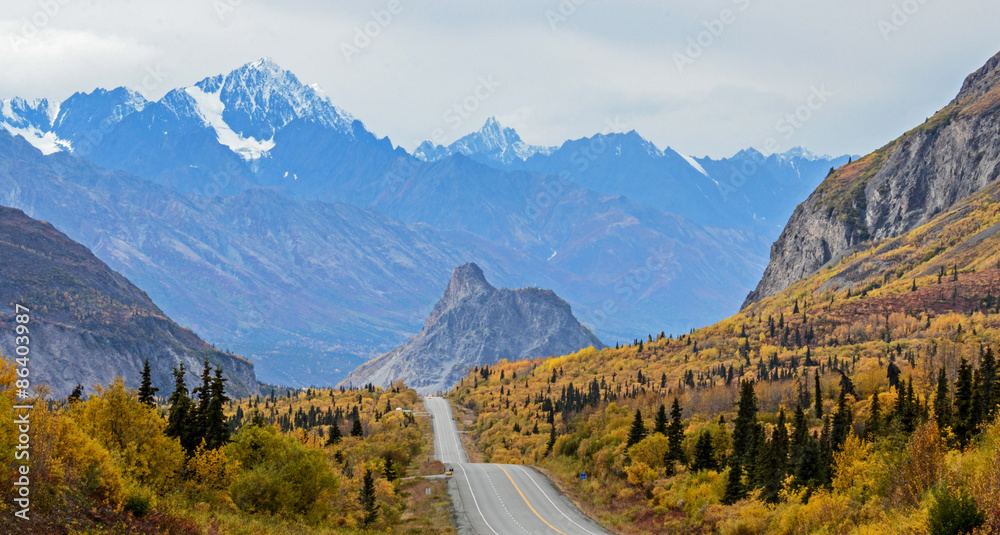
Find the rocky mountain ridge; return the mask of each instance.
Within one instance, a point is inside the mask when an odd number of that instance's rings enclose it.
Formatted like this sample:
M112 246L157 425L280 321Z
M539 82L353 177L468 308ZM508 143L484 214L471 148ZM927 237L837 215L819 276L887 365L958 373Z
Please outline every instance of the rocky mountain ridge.
M421 332L400 346L358 368L341 384L360 385L369 383L386 386L400 380L424 394L448 389L472 367L494 364L502 359L518 360L567 354L586 347L604 348L603 344L573 316L570 306L552 291L537 288L497 289L487 281L481 269L475 263L468 263L454 269L452 276L442 297L428 317Z
M91 392L96 384L108 384L120 375L130 388L138 388L144 360L149 358L153 383L163 395L169 395L173 387L172 369L182 363L188 371L187 380L194 387L206 357L214 366L221 367L229 380L227 387L232 395L245 396L259 392L253 364L242 357L215 349L189 330L179 327L158 308L145 293L99 260L85 247L73 241L49 224L32 219L17 209L0 207L0 351L9 358L16 354L15 333L16 304L28 308L29 369L32 385L46 385L53 397L66 397L78 383Z
M778 240L772 245L770 262L756 289L747 296L744 307L779 292L793 283L810 275L868 242L876 242L901 235L922 225L970 195L983 190L1000 175L1000 55L996 54L980 69L968 77L954 100L927 121L875 152L835 170L795 211Z

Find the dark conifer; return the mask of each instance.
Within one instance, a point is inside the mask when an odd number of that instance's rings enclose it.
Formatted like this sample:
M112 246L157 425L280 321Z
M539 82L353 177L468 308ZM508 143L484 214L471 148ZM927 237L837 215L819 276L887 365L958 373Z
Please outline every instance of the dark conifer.
M184 366L182 362L179 367L174 369L175 385L174 391L168 401L170 405L168 411L168 423L165 432L168 436L178 438L185 450L189 453L193 452L200 441L200 437L196 432L194 424L194 412L195 408L189 396L184 377Z
M881 431L882 423L881 409L879 401L879 394L876 390L872 397L871 408L871 414L866 426L865 431L867 438L872 439L878 436Z
M937 386L934 407L935 418L939 428L944 433L952 424L952 404L949 392L949 382L945 366L942 366L938 373Z
M742 470L741 465L737 462L731 463L724 495L722 499L722 503L728 505L735 504L746 496L746 492L742 482Z
M814 399L815 403L814 407L815 413L815 417L819 419L823 419L823 407L821 386L819 372L818 368L815 372L815 397Z
M141 383L138 392L138 397L140 402L150 407L155 407L155 394L158 390L158 388L153 387L151 381L151 371L148 357L144 362L143 370L141 376Z
M972 405L974 390L973 371L964 356L960 362L956 379L954 401L955 410L954 415L954 431L957 439L963 447L968 444L974 432L973 409Z
M718 464L715 455L712 436L710 431L706 429L702 431L695 443L691 470L696 472L703 470L718 470Z
M654 433L659 433L665 436L667 435L668 425L668 420L665 405L661 403L655 418Z
M733 454L739 464L745 464L754 460L751 455L755 450L759 435L757 417L758 410L753 382L745 379L741 384L741 391L737 416L734 423L733 440Z
M370 470L366 469L363 479L363 484L359 499L363 515L362 517L361 524L366 527L371 525L377 520L379 509L379 505L376 500L376 495L374 483L374 478Z
M684 428L682 420L682 411L678 399L675 395L672 406L671 413L671 421L668 427L667 433L668 443L668 454L671 459L682 464L686 464L686 456L683 448L684 432Z
M224 384L226 380L222 375L222 369L216 367L214 377L210 386L210 399L205 418L205 435L206 447L213 449L223 446L229 441L230 436L229 427L224 414L224 408L229 399L225 392Z
M636 409L634 419L627 440L626 448L628 448L643 440L647 436L647 432L640 409Z

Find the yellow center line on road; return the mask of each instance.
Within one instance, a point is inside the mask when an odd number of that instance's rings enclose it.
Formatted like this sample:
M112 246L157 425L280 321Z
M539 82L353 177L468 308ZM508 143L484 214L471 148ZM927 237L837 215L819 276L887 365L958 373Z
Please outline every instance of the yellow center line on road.
M535 515L551 529L562 535L568 535L556 528L541 516L535 509L525 496L506 469L500 465L496 465L506 474L510 481L521 497Z

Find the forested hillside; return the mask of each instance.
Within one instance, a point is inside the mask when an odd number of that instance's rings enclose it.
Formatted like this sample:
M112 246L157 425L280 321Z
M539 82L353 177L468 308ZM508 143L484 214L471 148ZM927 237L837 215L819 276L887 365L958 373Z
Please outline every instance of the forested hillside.
M438 526L448 523L448 502L442 483L404 477L443 472L442 464L424 462L431 427L411 412L420 400L414 391L405 387L326 390L269 389L266 395L231 401L226 393L226 379L210 366L200 367L201 383L189 392L181 369L175 370L176 385L171 393L157 392L149 379L148 365L140 389L127 389L121 378L98 388L89 399L79 390L63 401L47 403L41 399L15 399L17 370L11 361L0 358L0 408L8 414L24 413L14 405L34 404L30 412L30 457L14 457L19 431L12 417L0 424L0 462L15 469L4 473L1 533L40 534L164 533L171 534L232 533L254 534L443 533ZM24 473L25 466L31 482L26 524L14 516L18 486L13 483Z
M1000 533L1000 385L996 361L1000 338L1000 186L994 185L904 235L862 248L837 263L720 323L677 336L660 333L616 349L588 350L555 359L511 362L474 370L451 392L452 400L477 412L472 431L487 461L536 464L550 471L567 490L620 533L812 533L968 533L977 525L980 533Z

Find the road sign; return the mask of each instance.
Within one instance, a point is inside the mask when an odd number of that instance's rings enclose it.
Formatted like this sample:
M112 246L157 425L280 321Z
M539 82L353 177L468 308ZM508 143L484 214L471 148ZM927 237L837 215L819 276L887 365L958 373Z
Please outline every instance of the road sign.
M585 473L581 473L580 475L580 479L582 480L586 480L587 478L587 474Z

